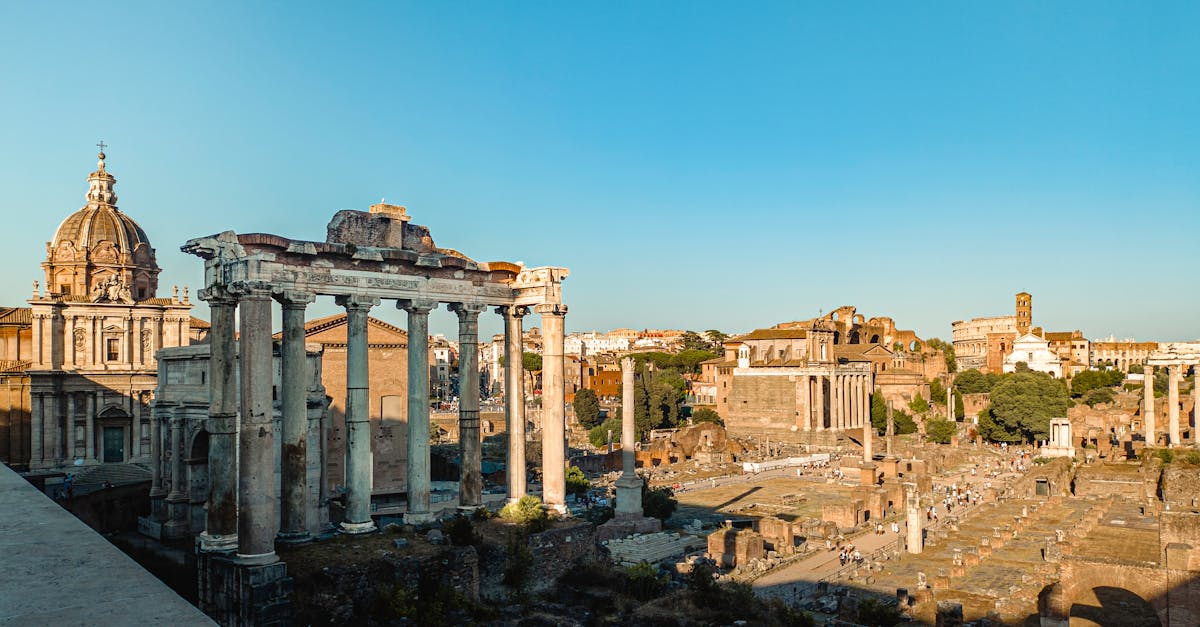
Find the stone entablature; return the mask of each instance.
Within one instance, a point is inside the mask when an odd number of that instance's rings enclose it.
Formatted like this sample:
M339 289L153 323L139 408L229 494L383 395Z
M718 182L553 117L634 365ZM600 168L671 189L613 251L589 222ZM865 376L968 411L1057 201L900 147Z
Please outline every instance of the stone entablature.
M1154 410L1153 373L1155 367L1166 368L1168 373L1167 415L1168 421L1168 445L1177 446L1184 444L1180 426L1180 411L1179 384L1183 377L1185 369L1192 368L1194 372L1200 372L1200 343L1171 342L1159 344L1159 348L1147 357L1144 367L1144 406L1143 410L1146 445L1155 445L1157 440ZM1194 386L1195 406L1200 408L1200 385ZM1197 440L1196 429L1192 429L1190 438L1194 444Z
M306 508L304 461L305 443L303 369L305 307L319 296L332 296L346 311L346 401L345 517L340 530L352 534L372 531L369 407L370 389L367 329L368 312L388 299L408 313L406 523L423 525L436 519L430 504L429 313L444 302L457 315L462 397L459 404L460 508L471 511L482 505L481 444L479 434L479 315L491 307L505 319L506 389L521 390L522 319L532 311L541 315L543 406L542 426L543 498L545 505L565 513L564 305L560 285L570 272L560 267L527 268L509 262L475 262L460 253L435 246L427 228L412 224L405 208L380 204L363 211L339 211L327 225L327 242L293 240L270 234L239 234L229 231L188 241L181 250L205 259L205 286L201 294L213 310L211 367L212 399L209 421L218 426L209 448L210 490L205 530L201 544L205 551L235 551L244 564L275 563L276 528L281 540L303 540L308 534L297 524ZM253 374L270 368L272 299L283 308L281 407L281 498L276 498L274 485L257 479L274 470L274 433L264 428L273 394L269 382ZM525 406L520 395L507 396L509 498L525 495ZM239 335L234 339L234 308L238 309ZM237 470L229 462L236 449ZM201 604L216 602L202 595ZM275 502L283 509L276 517ZM240 379L240 395L233 391Z

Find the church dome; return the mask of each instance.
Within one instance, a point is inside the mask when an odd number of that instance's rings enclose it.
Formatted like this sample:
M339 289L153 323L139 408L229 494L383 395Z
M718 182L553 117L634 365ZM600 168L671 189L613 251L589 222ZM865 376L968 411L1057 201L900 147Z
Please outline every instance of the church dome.
M154 297L159 269L147 234L133 219L119 210L116 204L115 177L106 171L105 154L100 152L97 170L88 176L89 186L86 205L62 221L47 247L47 258L44 264L48 291L63 296L78 295L108 298L108 294L128 294L125 300L141 300Z

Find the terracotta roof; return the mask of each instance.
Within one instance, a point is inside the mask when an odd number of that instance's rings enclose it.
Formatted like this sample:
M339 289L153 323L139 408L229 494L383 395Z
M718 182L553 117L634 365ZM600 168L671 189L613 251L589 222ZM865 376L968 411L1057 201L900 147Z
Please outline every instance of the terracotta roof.
M25 307L0 308L0 324L8 324L31 325L31 308Z
M1069 341L1075 339L1083 339L1082 334L1077 334L1076 332L1068 331L1062 332L1048 332L1044 333L1044 339L1051 341Z
M807 329L757 329L745 335L735 338L737 341L776 339L803 339L807 337Z
M207 321L191 316L190 319L190 327L193 329L207 329L211 328L211 324Z
M305 326L305 335L308 336L330 328L345 324L347 316L345 313L331 315L306 321ZM368 317L368 322L373 325L401 334L407 335L407 331L401 328L373 317ZM273 339L282 339L282 331L272 335Z

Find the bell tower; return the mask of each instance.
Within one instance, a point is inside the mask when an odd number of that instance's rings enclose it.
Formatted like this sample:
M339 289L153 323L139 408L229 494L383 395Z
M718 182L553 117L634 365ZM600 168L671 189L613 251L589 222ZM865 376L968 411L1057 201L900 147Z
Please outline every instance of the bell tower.
M1015 296L1016 306L1016 326L1018 335L1023 335L1029 333L1032 326L1032 299L1031 294L1024 292L1020 292Z

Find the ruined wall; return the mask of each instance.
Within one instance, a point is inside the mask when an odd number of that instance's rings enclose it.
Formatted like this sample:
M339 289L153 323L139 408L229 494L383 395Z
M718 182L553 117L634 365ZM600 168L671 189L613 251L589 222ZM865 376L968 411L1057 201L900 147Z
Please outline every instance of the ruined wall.
M1171 585L1167 570L1148 563L1129 562L1065 555L1060 564L1060 581L1063 587L1067 607L1090 591L1097 588L1116 588L1136 594L1153 607L1163 625L1176 625L1167 621L1167 598Z
M731 391L728 404L728 415L724 417L727 428L734 433L746 432L755 433L765 430L790 430L797 422L797 383L786 376L738 376L733 378Z
M582 560L594 559L598 553L594 527L590 523L581 522L575 525L548 530L528 535L528 546L537 565L536 580L531 585L533 591L543 590L557 583L560 577Z
M1176 462L1166 466L1163 471L1162 482L1162 498L1165 509L1172 511L1200 511L1200 468ZM1200 540L1195 543L1200 547Z
M1144 467L1130 464L1113 464L1096 463L1078 466L1074 481L1074 495L1083 497L1092 496L1102 497L1115 496L1141 501L1144 495L1143 479Z

